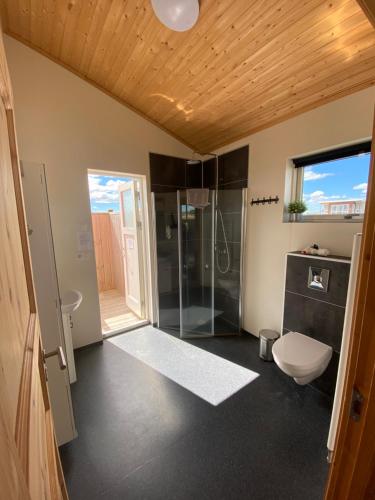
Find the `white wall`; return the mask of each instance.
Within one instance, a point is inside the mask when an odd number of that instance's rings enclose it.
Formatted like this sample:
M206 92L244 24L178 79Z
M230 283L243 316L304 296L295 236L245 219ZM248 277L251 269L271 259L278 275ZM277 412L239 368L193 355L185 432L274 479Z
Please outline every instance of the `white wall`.
M241 140L217 151L222 153L247 144L250 148L249 163L249 187L248 198L279 195L282 201L278 205L248 206L245 273L244 328L257 336L261 328L280 329L282 316L285 258L286 252L300 249L315 242L324 247L328 248L335 254L350 256L352 244L353 235L361 230L361 223L311 223L291 224L282 222L284 200L285 178L288 159L354 141L365 139L371 137L375 94L375 88L372 87L309 112Z
M183 157L190 156L190 150L161 130L73 74L9 37L4 37L6 50L15 98L15 113L20 159L45 163L50 201L52 224L60 289L76 288L82 291L84 299L80 308L74 315L74 346L78 347L101 340L99 308L94 253L90 254L85 261L77 257L77 230L86 226L91 229L91 223L87 177L87 168L138 174L149 176L148 152L154 152Z
M185 157L190 154L188 148L126 108L64 69L12 39L5 37L5 43L15 97L17 134L21 159L46 163L60 289L75 288L82 290L85 299L75 318L74 343L76 348L101 339L94 256L85 261L77 259L76 231L81 225L91 225L87 180L87 168L149 175L148 151ZM283 202L277 205L248 207L246 251L244 321L245 329L257 335L261 328L280 328L283 296L285 253L316 242L337 254L350 255L353 234L361 230L361 223L316 223L290 224L282 222ZM248 198L278 194L283 199L286 167L288 159L322 149L366 138L371 135L375 93L373 87L294 118L223 148L220 153L248 144L250 145Z

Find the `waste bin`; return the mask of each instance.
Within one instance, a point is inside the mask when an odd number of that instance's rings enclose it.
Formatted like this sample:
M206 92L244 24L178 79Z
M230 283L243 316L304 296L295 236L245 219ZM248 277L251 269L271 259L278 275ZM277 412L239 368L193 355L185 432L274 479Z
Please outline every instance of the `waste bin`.
M272 348L274 342L279 338L279 334L277 331L266 329L264 329L259 331L260 345L260 351L259 356L264 360L269 361L273 361Z

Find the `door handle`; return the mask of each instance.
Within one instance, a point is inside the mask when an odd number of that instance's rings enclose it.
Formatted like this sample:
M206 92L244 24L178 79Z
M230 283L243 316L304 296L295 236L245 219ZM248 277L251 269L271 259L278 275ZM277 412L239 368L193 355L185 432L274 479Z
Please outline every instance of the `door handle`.
M64 352L61 346L58 346L56 349L47 353L43 351L44 360L46 360L46 359L54 356L58 356L59 365L61 370L65 370L67 367L67 365L65 357Z

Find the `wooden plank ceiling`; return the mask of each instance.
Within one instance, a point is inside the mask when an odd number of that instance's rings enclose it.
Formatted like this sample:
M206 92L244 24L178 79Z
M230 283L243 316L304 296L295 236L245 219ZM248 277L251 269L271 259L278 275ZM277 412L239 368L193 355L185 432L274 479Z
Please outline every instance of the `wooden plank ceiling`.
M3 23L6 32L73 71L140 113L198 151L209 151L307 110L375 84L375 31L355 0L202 0L199 21L191 31L179 33L168 30L154 16L149 0L2 0Z

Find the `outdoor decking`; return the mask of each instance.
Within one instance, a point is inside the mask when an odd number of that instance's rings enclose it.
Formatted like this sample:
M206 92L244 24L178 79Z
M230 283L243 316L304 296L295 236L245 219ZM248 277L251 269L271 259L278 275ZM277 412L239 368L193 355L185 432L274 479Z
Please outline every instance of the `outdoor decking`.
M140 321L140 318L131 311L127 306L125 302L125 298L115 289L102 292L99 294L101 318L102 333L107 334L111 332L126 328Z

